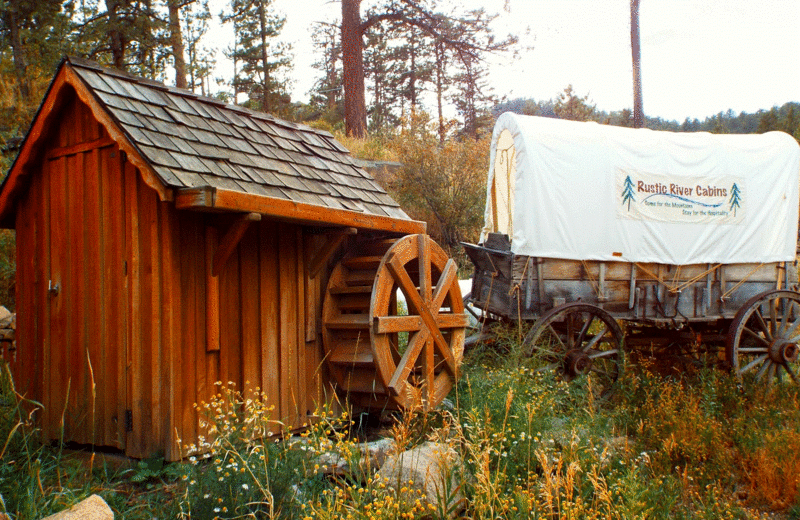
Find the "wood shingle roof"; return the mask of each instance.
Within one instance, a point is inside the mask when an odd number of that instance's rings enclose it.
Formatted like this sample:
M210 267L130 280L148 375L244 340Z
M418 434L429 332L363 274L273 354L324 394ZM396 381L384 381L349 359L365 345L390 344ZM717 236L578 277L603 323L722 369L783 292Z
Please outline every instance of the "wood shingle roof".
M335 209L341 209L400 219L409 219L398 205L329 133L222 102L104 67L82 59L68 58L73 70L86 84L156 173L165 186L173 189L211 187Z

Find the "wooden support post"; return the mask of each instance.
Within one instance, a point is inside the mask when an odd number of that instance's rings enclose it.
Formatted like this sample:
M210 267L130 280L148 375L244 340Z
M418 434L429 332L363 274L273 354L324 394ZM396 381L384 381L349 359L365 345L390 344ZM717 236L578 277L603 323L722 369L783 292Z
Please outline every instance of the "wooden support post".
M637 272L637 268L635 263L631 263L630 266L631 269L629 285L629 309L633 309L635 304L636 285L637 277L636 279Z
M217 277L248 228L251 222L261 221L261 215L257 213L248 213L239 217L232 225L221 241L213 259L212 270L212 276Z
M355 235L358 229L350 227L328 234L326 241L320 249L309 262L307 269L311 279L315 278L329 258L342 242L347 235Z

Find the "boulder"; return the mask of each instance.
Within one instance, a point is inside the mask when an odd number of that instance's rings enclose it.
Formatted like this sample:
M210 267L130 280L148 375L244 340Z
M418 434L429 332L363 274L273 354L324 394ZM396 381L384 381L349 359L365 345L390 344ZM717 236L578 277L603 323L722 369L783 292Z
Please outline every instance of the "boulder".
M96 495L92 495L68 509L41 519L44 520L114 520L114 514L112 510L100 496Z
M465 498L462 487L466 479L463 462L453 448L443 443L427 442L417 447L389 457L376 475L389 487L397 491L400 497L413 501L421 494L424 500L442 510L446 508L447 514L452 517L465 508Z

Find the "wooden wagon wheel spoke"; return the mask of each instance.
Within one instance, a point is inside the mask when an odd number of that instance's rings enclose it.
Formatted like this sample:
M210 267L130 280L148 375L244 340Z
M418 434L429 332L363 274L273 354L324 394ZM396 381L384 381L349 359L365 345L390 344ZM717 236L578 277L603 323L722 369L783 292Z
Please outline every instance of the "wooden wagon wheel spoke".
M786 371L795 384L799 383L798 382L798 377L796 373L793 368L789 365L784 366L784 367Z
M602 330L592 337L592 339L588 342L583 347L584 352L588 352L590 350L594 348L594 346L604 339L608 331L608 329L605 325Z
M770 345L769 341L750 328L745 327L742 331L744 335L745 334L750 338L751 338L757 342L763 344L766 349Z
M613 349L606 351L595 351L589 354L589 358L593 359L597 359L601 358L618 356L620 353L620 349Z
M772 330L767 322L764 318L760 308L755 308L754 313L755 323L765 335L767 340L772 340Z
M800 349L798 333L800 329L800 294L793 291L776 290L763 293L753 297L742 306L732 321L728 333L726 348L726 358L739 380L750 379L758 384L765 384L769 389L774 383L782 384L786 382L798 384L797 369L800 362ZM783 377L784 371L790 375L788 379Z
M793 313L792 312L793 308L796 304L793 302L789 302L783 306L780 326L777 333L785 335L787 333L790 322L789 320Z
M764 362L768 356L766 353L760 356L738 371L738 375L740 375L749 372L753 368Z

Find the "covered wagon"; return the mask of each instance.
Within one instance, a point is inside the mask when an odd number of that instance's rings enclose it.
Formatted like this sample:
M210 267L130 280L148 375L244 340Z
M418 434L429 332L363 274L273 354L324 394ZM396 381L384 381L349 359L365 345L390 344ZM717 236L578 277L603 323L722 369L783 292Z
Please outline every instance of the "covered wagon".
M627 128L505 113L498 119L493 133L484 226L479 245L463 244L475 268L469 303L489 317L529 321L534 323L524 343L568 379L590 373L607 388L618 378L624 337L626 347L681 348L688 343L726 347L727 359L741 378L749 374L767 382L785 375L797 382L798 340L800 336L800 294L795 292L800 148L795 140L781 131L757 135L715 135L707 133L678 133Z

